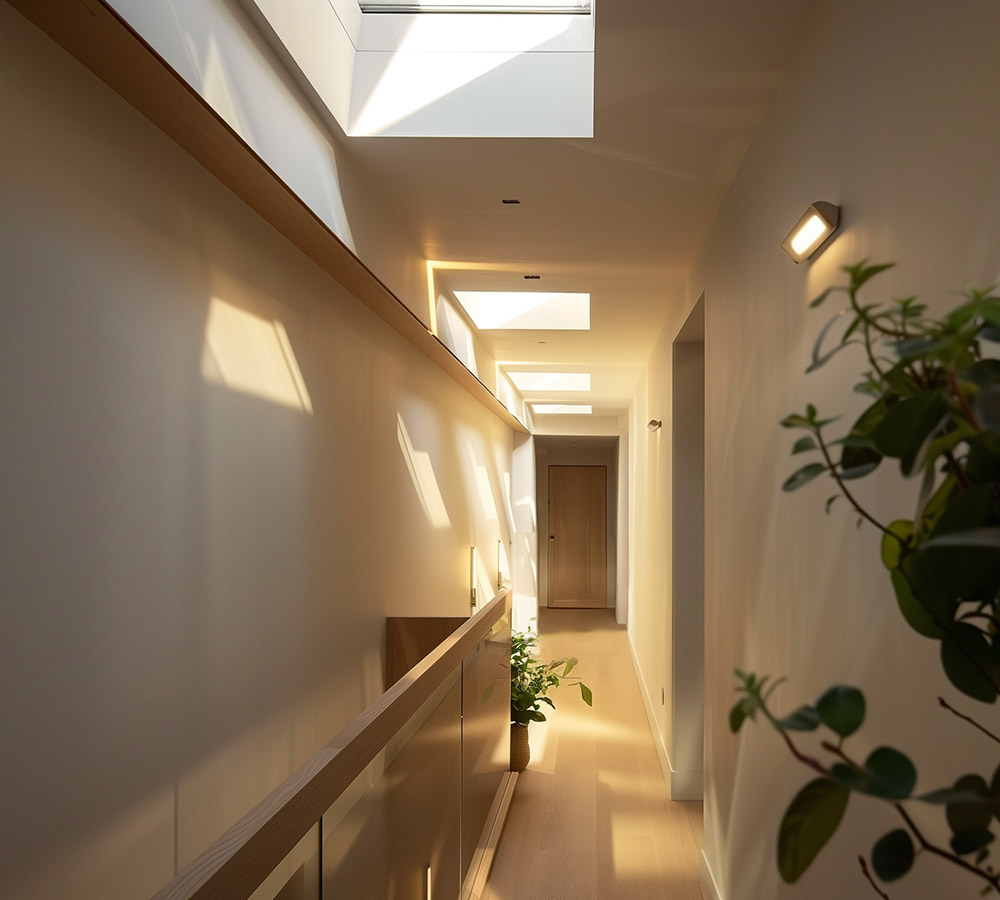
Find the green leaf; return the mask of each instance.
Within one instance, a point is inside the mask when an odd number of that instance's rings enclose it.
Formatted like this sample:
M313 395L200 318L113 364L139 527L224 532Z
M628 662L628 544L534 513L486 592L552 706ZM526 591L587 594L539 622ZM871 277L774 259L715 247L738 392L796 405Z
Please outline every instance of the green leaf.
M791 451L792 455L812 450L819 449L814 439L809 436L804 436L796 441Z
M589 706L593 707L593 695L591 689L582 683L578 686L580 687L582 699Z
M917 772L911 761L901 752L889 747L880 747L870 754L860 769L840 763L835 764L831 770L832 777L843 786L859 792L888 799L907 799L916 783Z
M838 685L830 688L820 697L816 704L816 710L822 723L842 737L846 737L855 732L863 722L865 713L865 700L861 691L854 687Z
M980 798L977 802L953 801L947 804L946 815L949 826L954 834L973 829L986 829L992 818L992 811L985 801L985 796L988 792L986 781L981 775L969 774L957 779L952 790L956 792L967 792Z
M804 428L813 429L814 425L813 421L807 418L797 414L790 414L781 420L780 425L786 428Z
M782 879L787 883L794 883L806 870L840 824L849 798L850 791L830 779L818 778L805 785L794 798L785 813L780 824L778 840L778 866Z
M887 409L885 415L871 433L879 452L886 456L900 459L903 475L909 475L925 442L934 434L946 416L947 404L943 397L936 392L897 401Z
M873 847L872 862L876 875L883 881L890 882L899 878L906 874L910 869L914 860L915 850L909 833L903 829L896 829L883 836Z
M831 293L842 290L844 288L837 286L830 286L809 303L809 308L817 308L826 300Z
M989 527L965 531L953 532L929 539L920 546L922 551L929 549L944 547L967 547L990 548L1000 550L1000 527Z
M819 463L811 463L797 471L784 482L782 486L782 490L789 492L796 490L827 471L827 467L823 464Z
M974 828L962 832L953 836L950 842L954 852L959 855L966 855L977 851L993 841L994 835L985 828Z
M820 716L813 707L803 706L792 713L778 720L777 723L782 729L792 731L811 731L816 729L820 723Z
M578 663L578 659L572 657L565 660L565 667L561 677L565 678L569 675Z
M997 666L987 638L980 630L966 623L953 623L941 643L941 660L946 676L954 686L968 696L986 703L994 703L998 697L993 682L997 677Z
M890 523L887 527L890 534L883 534L881 541L881 558L884 566L891 571L899 567L901 560L903 547L907 544L913 533L913 524L910 520L900 519Z
M895 263L880 264L865 266L863 262L853 267L846 269L851 276L851 286L854 291L859 288L871 278L878 274L895 266Z
M989 806L989 798L967 790L960 790L953 788L942 788L912 798L930 804L973 804Z
M733 706L729 714L729 726L732 733L737 734L748 716L741 701Z
M894 348L898 356L905 361L911 361L917 359L931 357L952 346L954 339L951 335L937 338L914 338L897 343Z
M819 332L813 346L811 363L805 371L808 374L818 369L837 353L850 344L839 343L831 350L822 355L820 351L829 331L845 314L848 310L844 309L834 315Z
M926 637L940 639L945 634L935 622L934 617L915 597L903 572L899 570L895 570L890 573L891 581L900 610L907 624L916 632ZM952 618L949 612L945 619Z
M825 511L828 515L833 504L836 500L840 499L841 495L840 494L836 494L827 499L825 506Z
M876 795L893 799L903 799L909 797L916 783L917 773L913 763L901 752L889 747L880 747L871 753L865 761L864 768L874 777L879 789Z

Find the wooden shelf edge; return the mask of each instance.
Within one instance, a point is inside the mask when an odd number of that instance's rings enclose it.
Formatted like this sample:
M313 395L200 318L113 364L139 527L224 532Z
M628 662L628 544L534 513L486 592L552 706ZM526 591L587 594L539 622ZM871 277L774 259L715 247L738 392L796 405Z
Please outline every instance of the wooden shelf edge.
M528 434L528 430L422 321L377 277L228 124L105 0L6 0L16 9L139 111L329 275L447 373L487 409L515 431Z

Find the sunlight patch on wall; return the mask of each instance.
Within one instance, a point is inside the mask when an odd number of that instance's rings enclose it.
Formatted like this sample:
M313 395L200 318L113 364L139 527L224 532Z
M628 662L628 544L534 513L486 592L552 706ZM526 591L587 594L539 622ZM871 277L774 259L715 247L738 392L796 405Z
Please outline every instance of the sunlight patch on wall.
M217 298L213 298L209 309L202 358L202 375L208 381L222 384L229 389L311 414L313 410L310 397L283 324L278 320L271 320L255 315Z
M397 415L397 437L415 490L430 524L435 529L449 528L451 524L440 490L429 454L414 449L402 417Z
M455 291L455 296L479 329L578 330L590 330L590 293L468 291Z

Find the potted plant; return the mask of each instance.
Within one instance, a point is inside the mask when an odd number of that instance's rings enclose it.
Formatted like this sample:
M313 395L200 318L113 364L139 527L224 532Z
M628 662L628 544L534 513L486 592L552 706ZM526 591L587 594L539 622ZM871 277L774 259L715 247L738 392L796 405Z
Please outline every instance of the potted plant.
M544 703L554 709L556 704L546 695L564 682L579 686L582 698L588 706L592 706L592 691L579 679L567 679L579 661L573 657L556 659L546 663L535 658L534 653L539 640L536 634L513 632L511 640L511 736L510 767L512 771L521 772L526 768L530 758L530 749L528 743L528 723L546 721L546 716L540 709L540 704Z
M884 563L899 612L910 629L937 644L940 666L951 685L985 711L1000 695L1000 360L983 345L1000 343L1000 298L994 289L972 291L942 318L931 318L915 297L881 302L861 301L860 288L888 266L862 263L846 268L848 285L826 291L812 303L816 307L834 291L846 292L848 303L819 334L808 371L814 371L847 347L856 347L865 360L865 370L852 389L870 397L869 406L842 436L834 440L827 435L834 418L823 418L814 406L784 419L781 425L802 432L791 453L813 455L813 461L798 469L782 486L790 492L818 478L831 478L835 491L826 504L827 513L839 498L870 531ZM977 879L985 894L1000 890L1000 873L990 856L1000 820L1000 770L956 774L953 782L917 792L917 767L907 754L891 746L879 746L861 760L846 742L865 723L865 694L855 686L834 685L813 702L783 715L772 710L769 698L777 682L736 670L740 698L729 714L732 732L760 714L781 736L792 756L814 775L792 800L778 828L778 868L785 882L795 882L838 828L852 794L863 794L883 801L888 826L867 857L859 857L861 872L879 896L888 897L879 884L904 877L918 859L952 865ZM850 484L889 460L898 460L902 476L912 479L916 511L912 518L888 521L862 503ZM954 716L956 759L964 742L1000 743L996 728L938 698L939 705ZM939 838L940 826L925 821L943 813L949 837ZM838 322L844 327L839 339L830 341ZM802 740L804 732L818 732L819 740Z

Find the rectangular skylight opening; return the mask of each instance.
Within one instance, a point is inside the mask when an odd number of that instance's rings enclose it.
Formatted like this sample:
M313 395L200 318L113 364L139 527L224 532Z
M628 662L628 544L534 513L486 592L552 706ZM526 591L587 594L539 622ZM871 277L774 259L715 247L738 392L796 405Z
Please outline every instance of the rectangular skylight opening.
M519 390L527 392L535 392L550 391L554 392L567 391L589 391L591 387L591 377L590 373L581 372L577 373L559 372L507 372L508 376Z
M455 296L479 330L500 329L543 330L590 330L590 293L455 291Z
M591 13L591 0L540 0L536 3L529 0L363 0L358 4L364 14L379 13L408 14L441 13L473 13L587 15Z
M530 404L533 412L540 415L563 415L567 414L588 415L592 414L592 406L584 404Z

